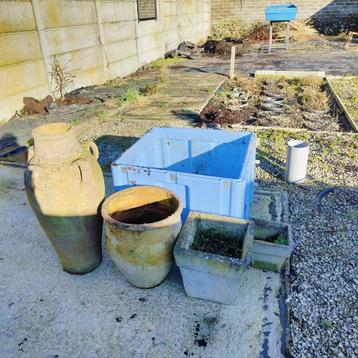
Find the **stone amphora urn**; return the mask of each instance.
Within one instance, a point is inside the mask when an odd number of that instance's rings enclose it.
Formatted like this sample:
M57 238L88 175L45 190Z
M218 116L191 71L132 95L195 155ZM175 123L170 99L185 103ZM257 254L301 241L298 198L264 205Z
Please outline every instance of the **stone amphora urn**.
M101 263L102 257L101 245L102 221L100 209L105 193L103 174L97 161L98 157L98 149L94 143L90 142L80 145L74 129L67 123L53 123L37 127L33 131L34 146L29 148L28 163L24 178L28 199L35 213L40 224L48 236L60 259L64 270L70 273L84 274L93 270Z

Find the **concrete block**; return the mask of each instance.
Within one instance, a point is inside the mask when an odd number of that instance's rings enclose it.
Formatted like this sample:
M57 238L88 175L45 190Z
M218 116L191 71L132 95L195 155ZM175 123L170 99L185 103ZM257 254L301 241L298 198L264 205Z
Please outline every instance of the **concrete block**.
M40 59L42 55L37 33L36 31L30 31L28 32L24 32L10 33L0 34L0 47L1 51L0 60L0 67L8 65L15 64L36 59Z
M121 21L117 22L103 23L103 36L104 34L103 42L104 44L124 40L135 39L136 34L135 33L135 25L134 21Z
M57 28L45 30L46 41L49 53L52 54L57 54L67 52L98 45L98 34L97 25L83 25L81 26L77 26L61 28Z
M94 68L88 69L82 72L77 72L76 77L74 81L74 88L96 84L101 84L105 82L106 80L104 74L104 69L102 65L99 66Z
M40 0L39 2L40 16L44 26L46 29L78 25L93 24L97 22L95 6L95 2L92 0L70 1L52 1Z
M110 78L121 77L128 75L133 72L137 70L139 68L138 59L136 55L133 56L121 59L119 61L113 62L110 65Z
M144 36L148 36L148 35L157 33L161 31L161 25L159 21L151 20L147 20L149 21L140 21L137 26L137 36L139 37Z
M83 72L103 65L102 60L102 56L101 51L99 46L95 46L93 47L86 48L57 55L57 57L61 64L63 65L67 64L69 70L73 71L76 76L79 72ZM105 81L104 77L102 81Z
M23 31L36 30L36 26L32 10L31 1L17 1L15 5L13 1L0 1L0 33L13 32L19 32Z
M16 110L20 110L23 106L23 100L22 102L23 97L30 96L41 99L45 97L49 92L48 87L46 83L38 87L28 87L26 91L15 93L17 94L9 95L7 93L6 97L0 96L0 106L1 110L0 119L3 120L7 120L13 116ZM1 73L0 75L0 82L1 80Z
M144 52L160 48L161 50L162 43L161 34L162 33L159 32L155 33L139 37L137 41L138 41L138 48L140 52Z
M126 21L131 20L135 20L137 15L136 5L136 1L117 1L114 0L110 1L100 1L100 10L103 23L109 22Z
M46 73L42 59L30 62L22 63L5 67L0 68L0 98L4 99L5 97L10 96L18 95L22 96L22 93L31 93L31 90L36 88L46 86L47 84ZM0 107L2 113L5 107Z
M136 56L136 44L134 39L130 39L126 40L120 41L104 45L104 48L110 62L111 63L130 57Z

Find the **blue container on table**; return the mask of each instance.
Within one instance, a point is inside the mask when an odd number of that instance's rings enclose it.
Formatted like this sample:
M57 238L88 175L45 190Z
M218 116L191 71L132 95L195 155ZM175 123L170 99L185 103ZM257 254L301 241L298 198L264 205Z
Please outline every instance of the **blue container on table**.
M279 21L277 22L290 21L295 20L297 15L297 7L293 4L288 4L284 5L273 5L267 6L265 12L267 21Z
M166 188L174 192L181 198L184 208L182 219L185 220L190 210L199 211L247 219L249 215L249 208L253 199L255 170L256 146L256 135L249 132L232 132L219 130L201 129L154 128L139 140L118 159L112 163L111 167L114 184L114 190L118 191L132 185L154 185Z

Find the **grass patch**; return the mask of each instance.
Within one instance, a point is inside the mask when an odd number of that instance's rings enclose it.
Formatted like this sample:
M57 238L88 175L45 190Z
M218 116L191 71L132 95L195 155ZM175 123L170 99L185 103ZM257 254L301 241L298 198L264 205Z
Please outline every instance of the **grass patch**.
M346 107L349 113L356 123L358 124L358 76L346 76L338 79L333 79L330 81L334 89Z
M117 103L120 108L129 103L133 103L138 101L141 95L140 91L135 87L129 87L122 93Z
M187 59L176 57L172 58L166 58L168 59L162 58L158 59L148 64L148 68L150 68L158 70L172 66L177 65L186 61L187 61Z

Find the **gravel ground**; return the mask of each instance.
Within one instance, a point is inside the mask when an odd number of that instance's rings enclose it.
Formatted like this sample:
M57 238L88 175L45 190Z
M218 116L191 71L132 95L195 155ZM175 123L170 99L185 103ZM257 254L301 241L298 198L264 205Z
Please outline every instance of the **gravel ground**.
M358 257L357 240L358 218L358 159L357 136L330 134L300 134L288 135L266 132L259 134L261 141L259 148L260 165L257 171L257 178L261 186L284 188L289 194L290 220L296 245L291 261L291 289L287 299L290 307L290 327L289 350L292 357L358 357L358 313L357 296L358 290L357 269ZM283 181L283 163L285 159L284 142L290 137L307 139L310 143L310 156L308 179L304 186L290 185ZM318 196L321 191L331 186L338 186L338 188L326 194L318 207Z

